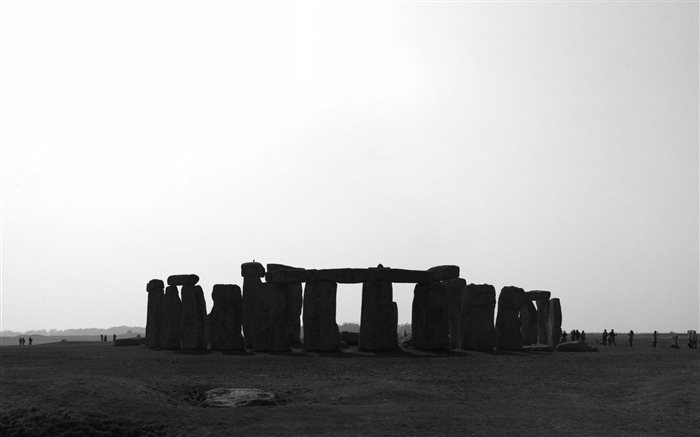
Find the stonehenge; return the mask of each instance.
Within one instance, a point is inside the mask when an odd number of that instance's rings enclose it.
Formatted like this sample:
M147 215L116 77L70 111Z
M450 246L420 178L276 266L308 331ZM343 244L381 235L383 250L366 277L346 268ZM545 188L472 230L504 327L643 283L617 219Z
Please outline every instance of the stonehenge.
M352 344L365 353L398 350L398 308L393 299L393 283L415 283L411 315L412 333L407 345L419 350L434 351L453 349L488 351L496 350L513 351L547 346L553 351L559 342L562 321L560 301L548 291L527 291L515 286L503 287L497 299L494 285L469 283L460 276L460 268L455 265L442 265L423 270L396 269L382 266L363 268L309 269L270 263L265 266L255 261L241 264L242 288L234 284L214 284L211 294L213 305L208 315L203 290L196 274L169 275L166 282L154 278L147 283L146 346L150 348L201 351L219 351L288 352L300 347L307 352L335 352ZM363 284L359 333L340 333L336 319L338 284ZM349 342L348 334L353 334L355 339Z

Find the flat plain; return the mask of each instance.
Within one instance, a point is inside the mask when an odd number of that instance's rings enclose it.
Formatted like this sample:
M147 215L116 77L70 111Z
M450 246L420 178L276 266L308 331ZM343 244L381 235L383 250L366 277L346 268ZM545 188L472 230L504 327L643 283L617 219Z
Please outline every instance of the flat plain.
M670 348L670 336L661 337L657 348L652 348L650 338L641 335L630 348L620 335L616 347L598 346L599 352L502 352L446 351L442 353L426 353L408 349L386 354L363 353L351 348L332 354L306 353L299 349L287 354L225 354L218 352L186 353L135 346L114 347L111 342L72 341L28 346L0 347L0 436L41 435L280 435L396 436L417 435L536 436L695 436L700 435L700 350L691 350L681 340L681 349ZM204 408L202 402L204 391L224 387L256 388L279 394L279 405L235 408Z

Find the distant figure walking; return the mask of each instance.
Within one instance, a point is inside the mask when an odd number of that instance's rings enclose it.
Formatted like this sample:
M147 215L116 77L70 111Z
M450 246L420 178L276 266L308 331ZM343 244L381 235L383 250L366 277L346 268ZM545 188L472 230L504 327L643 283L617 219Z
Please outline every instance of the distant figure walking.
M655 348L656 348L657 344L657 338L658 334L657 331L654 331L653 334L653 343L652 347Z
M608 335L608 345L611 346L616 346L616 342L615 340L616 334L614 331L614 329L611 329L610 333Z
M580 338L580 339L583 343L584 341L585 343L586 337L585 331L581 331Z
M116 334L113 334L113 340L115 343L117 338Z
M678 340L678 335L674 335L673 337L672 335L673 344L671 346L672 348L679 349Z
M31 346L33 341L32 337L30 335L29 340L29 346Z
M608 334L606 329L604 329L602 336L602 345L607 345L608 338Z
M633 342L634 334L633 330L630 330L629 334L628 332L629 342L629 346L631 347L633 346Z
M22 337L19 337L18 340L19 346L22 346L23 342L22 341Z
M563 343L567 342L567 335L566 331L562 330L561 339L561 341L559 342Z

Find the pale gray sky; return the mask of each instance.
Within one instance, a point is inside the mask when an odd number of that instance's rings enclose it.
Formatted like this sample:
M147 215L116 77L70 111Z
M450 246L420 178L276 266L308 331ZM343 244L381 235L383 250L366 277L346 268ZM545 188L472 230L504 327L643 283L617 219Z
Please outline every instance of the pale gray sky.
M253 260L313 268L386 266L421 269L441 264L458 264L467 282L548 290L562 301L563 329L659 331L699 329L699 2L346 2L342 3L286 2L262 3L134 1L0 2L0 112L2 247L1 330L145 325L147 280L180 273L198 273L208 300L214 283L241 283L240 263ZM361 286L339 286L337 322L359 321ZM412 286L396 286L400 322L410 322Z

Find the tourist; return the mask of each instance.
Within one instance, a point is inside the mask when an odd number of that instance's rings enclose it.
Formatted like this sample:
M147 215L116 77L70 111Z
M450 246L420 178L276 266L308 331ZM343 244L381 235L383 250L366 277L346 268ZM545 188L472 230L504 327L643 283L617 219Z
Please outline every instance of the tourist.
M633 340L634 334L633 330L629 330L631 331L628 333L629 340L629 344L631 348L633 345Z
M19 337L18 340L19 346L22 346L22 337Z
M562 330L561 338L560 343L564 343L567 342L567 335L566 331Z
M657 335L658 335L657 331L654 331L653 334L653 343L652 347L655 348L656 348L657 344Z
M697 350L698 348L698 338L697 333L694 329L692 332L692 339L693 349Z
M672 335L673 344L671 346L672 348L679 349L678 340L678 335L674 335L673 337Z
M616 334L614 331L614 329L611 329L610 333L608 335L608 345L611 346L616 346L616 342L615 340Z
M608 338L608 334L606 329L604 329L602 336L602 345L607 345Z
M580 338L580 339L583 343L584 341L585 343L586 337L585 331L581 331Z
M117 338L116 334L113 334L113 340L115 343Z
M30 335L29 340L29 344L31 347L33 340L31 336Z

